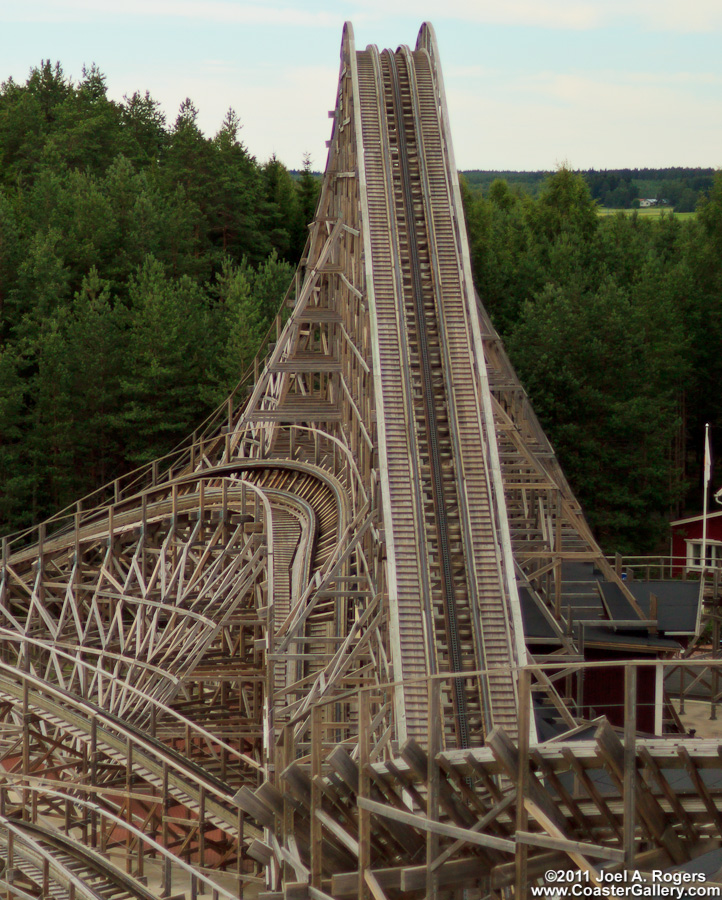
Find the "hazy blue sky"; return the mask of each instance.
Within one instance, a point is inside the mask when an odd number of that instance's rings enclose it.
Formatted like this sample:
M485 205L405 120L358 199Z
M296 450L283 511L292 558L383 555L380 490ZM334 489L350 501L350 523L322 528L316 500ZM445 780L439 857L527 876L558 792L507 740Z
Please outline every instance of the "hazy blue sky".
M564 161L576 168L655 166L722 166L722 2L718 0L545 0L303 0L209 0L31 0L0 0L0 78L22 80L41 59L60 60L67 75L79 77L84 63L96 62L107 78L111 97L148 89L173 122L180 102L189 96L200 111L200 125L213 135L231 105L243 122L242 139L259 161L274 153L290 167L299 167L305 150L311 153L315 168L324 168L330 126L327 111L334 106L343 21L353 21L358 49L375 42L382 48L414 43L422 20L432 21L436 29L448 95L456 156L460 168L507 169L549 169Z

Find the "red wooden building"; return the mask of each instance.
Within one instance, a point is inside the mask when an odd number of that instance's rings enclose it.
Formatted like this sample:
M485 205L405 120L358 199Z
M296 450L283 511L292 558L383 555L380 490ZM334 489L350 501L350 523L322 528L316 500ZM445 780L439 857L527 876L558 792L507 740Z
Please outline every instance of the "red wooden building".
M699 515L674 521L669 524L672 530L671 543L671 554L674 559L673 574L681 577L686 572L700 571L702 567L702 548L703 516ZM722 566L722 511L713 511L707 514L707 566Z

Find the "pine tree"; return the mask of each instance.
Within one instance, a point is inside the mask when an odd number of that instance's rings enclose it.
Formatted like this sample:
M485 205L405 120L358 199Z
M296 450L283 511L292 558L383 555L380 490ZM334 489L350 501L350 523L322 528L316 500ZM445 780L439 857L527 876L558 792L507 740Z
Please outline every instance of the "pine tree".
M267 236L264 219L267 215L268 206L265 200L263 180L257 165L239 138L240 121L234 110L229 109L223 123L212 144L214 155L214 176L212 188L212 207L209 211L210 221L210 235L216 248L224 255L229 254L237 260L245 256L257 262L266 257L272 248Z
M120 379L125 372L128 355L128 310L121 304L115 303L110 291L110 283L99 276L97 269L92 268L74 298L66 329L67 338L68 374L67 388L70 398L74 460L73 473L76 495L81 496L120 474L125 467L124 450L117 424L117 413L125 405Z
M167 277L160 262L149 255L130 286L131 313L125 375L121 380L126 405L115 422L122 431L129 459L136 463L148 461L164 454L187 435L192 425L202 420L209 409L202 399L207 382L211 356L216 349L208 338L211 333L204 293L198 285L186 276L176 279Z
M17 352L11 346L0 346L0 534L32 524L32 512L30 499L32 495L32 478L28 471L23 445L28 425L28 418L25 398L26 384L21 374L22 362Z
M298 220L298 226L295 231L293 244L294 254L294 261L299 260L303 252L308 235L308 227L314 218L321 188L321 181L313 175L311 167L311 159L310 154L306 153L303 158L303 165L300 177L297 184L299 213Z
M292 261L294 254L293 236L297 233L301 214L298 195L294 182L289 172L274 154L262 168L266 186L266 198L272 210L269 222L270 230L269 235L273 248L280 256Z

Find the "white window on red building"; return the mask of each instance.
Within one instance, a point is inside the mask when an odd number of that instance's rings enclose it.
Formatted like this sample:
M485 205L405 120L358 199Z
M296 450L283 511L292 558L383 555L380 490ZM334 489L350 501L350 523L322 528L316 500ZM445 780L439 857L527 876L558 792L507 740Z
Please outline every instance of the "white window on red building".
M702 539L686 540L687 558L687 568L698 570L702 568ZM706 544L706 567L711 567L722 566L722 541L707 540Z

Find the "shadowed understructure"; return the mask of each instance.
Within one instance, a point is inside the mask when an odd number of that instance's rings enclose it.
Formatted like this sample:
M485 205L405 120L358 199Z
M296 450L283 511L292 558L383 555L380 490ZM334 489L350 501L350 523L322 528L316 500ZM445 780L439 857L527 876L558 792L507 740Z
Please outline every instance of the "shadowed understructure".
M106 898L196 895L303 898L501 896L523 897L546 870L582 870L593 883L601 865L649 870L684 864L721 845L722 768L717 741L684 737L664 702L663 661L679 654L601 553L474 289L434 29L423 25L415 49L357 51L347 24L326 174L303 260L251 376L183 450L118 481L21 537L2 542L0 605L0 889L10 898ZM624 696L616 724L592 711L588 693L622 667ZM653 684L654 727L641 733L636 709L645 683ZM607 662L585 663L584 643L605 648ZM601 596L611 596L621 612L610 622ZM645 653L639 665L618 654L631 648Z

